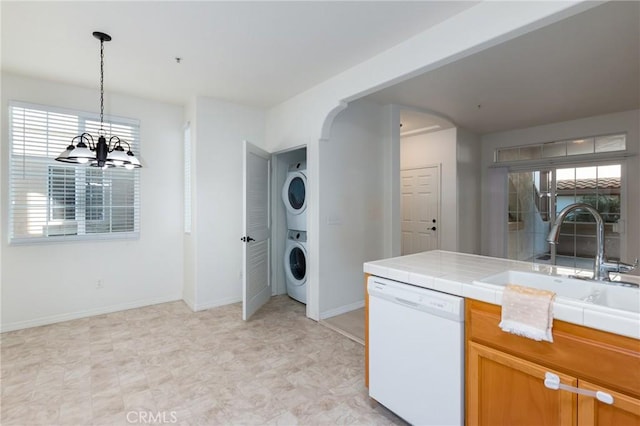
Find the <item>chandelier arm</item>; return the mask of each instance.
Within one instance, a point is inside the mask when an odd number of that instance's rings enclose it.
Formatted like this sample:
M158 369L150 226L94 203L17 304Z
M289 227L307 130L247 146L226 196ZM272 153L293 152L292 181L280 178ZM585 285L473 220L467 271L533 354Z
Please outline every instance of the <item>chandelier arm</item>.
M117 136L111 136L109 140L108 145L109 152L112 152L117 146L121 144L122 140ZM112 140L113 142L113 147L112 144Z
M124 143L125 144L126 144L128 148L128 149L126 150L131 151L131 146L129 142L123 139L119 139L120 144Z
M72 142L76 140L76 139L80 139L80 141L86 142L89 147L91 150L95 150L95 142L91 134L89 133L85 132L80 135L75 137Z

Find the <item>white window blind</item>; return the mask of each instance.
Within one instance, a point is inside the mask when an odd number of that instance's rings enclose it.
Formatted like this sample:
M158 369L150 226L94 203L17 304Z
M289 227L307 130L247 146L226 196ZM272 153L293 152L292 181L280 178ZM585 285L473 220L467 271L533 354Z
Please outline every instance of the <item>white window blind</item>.
M9 238L11 243L22 243L63 240L121 238L136 238L139 234L139 171L116 168L104 169L78 165L70 165L53 160L70 144L72 138L84 132L92 134L96 141L100 124L99 115L12 101L9 106L10 134L9 195L10 199ZM105 117L105 131L107 135L116 135L132 144L131 149L139 153L139 126L138 121L120 118Z

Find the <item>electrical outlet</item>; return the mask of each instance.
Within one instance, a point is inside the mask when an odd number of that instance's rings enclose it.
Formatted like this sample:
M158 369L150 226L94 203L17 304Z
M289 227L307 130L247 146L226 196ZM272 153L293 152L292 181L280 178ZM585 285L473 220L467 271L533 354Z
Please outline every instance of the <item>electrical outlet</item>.
M104 286L103 280L102 279L98 279L96 283L96 289L102 289Z

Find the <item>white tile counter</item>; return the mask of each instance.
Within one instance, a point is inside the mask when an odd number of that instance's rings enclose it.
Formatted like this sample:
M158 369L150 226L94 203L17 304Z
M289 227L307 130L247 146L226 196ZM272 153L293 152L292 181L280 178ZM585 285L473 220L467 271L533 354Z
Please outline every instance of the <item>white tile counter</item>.
M364 272L377 276L417 286L494 304L501 305L503 287L498 285L480 284L474 282L494 274L508 270L531 272L553 275L566 275L568 269L554 266L475 255L436 250L411 255L368 262L364 263ZM640 314L606 307L579 300L556 297L553 308L555 319L635 338L640 340ZM570 271L579 274L588 271Z

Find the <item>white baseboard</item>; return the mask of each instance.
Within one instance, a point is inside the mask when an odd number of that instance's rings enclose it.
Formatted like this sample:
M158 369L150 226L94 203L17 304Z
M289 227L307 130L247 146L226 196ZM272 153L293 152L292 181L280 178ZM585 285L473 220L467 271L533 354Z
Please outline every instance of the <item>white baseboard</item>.
M196 310L196 306L195 302L191 299L186 297L183 295L182 299L185 303L191 310L195 312Z
M330 310L321 312L320 317L321 321L322 320L329 318L364 307L364 300L346 305L341 306Z
M46 325L82 318L105 314L158 304L182 300L182 295L176 295L155 299L149 299L108 306L99 308L80 311L43 317L30 320L13 322L9 323L4 323L0 325L0 332L5 332Z
M242 302L242 297L230 297L228 298L218 299L206 302L200 303L194 303L193 306L189 305L193 311L199 311L206 310L212 308L226 305L235 303Z

